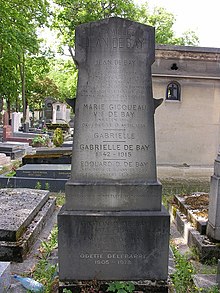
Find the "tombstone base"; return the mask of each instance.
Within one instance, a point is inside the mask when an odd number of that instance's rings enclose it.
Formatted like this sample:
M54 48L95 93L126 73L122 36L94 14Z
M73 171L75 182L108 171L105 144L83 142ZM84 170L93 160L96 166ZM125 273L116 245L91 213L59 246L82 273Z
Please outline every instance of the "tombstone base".
M76 280L166 280L168 275L169 233L169 215L165 209L161 211L84 211L67 211L64 206L59 213L58 220L59 236L58 234L59 275L60 281L74 282Z
M65 187L66 206L65 209L70 210L86 211L93 210L111 211L118 210L131 211L129 210L144 211L148 210L155 211L161 211L161 202L162 186L160 182L156 181L153 183L144 182L120 181L119 182L108 180L108 182L96 180L96 182L84 182L69 180Z
M76 293L85 292L89 292L93 287L98 288L100 289L97 289L101 292L108 292L108 287L109 289L110 282L102 281L95 281L97 280L89 282L87 281L84 282L80 281L74 283L68 282L59 282L59 293L63 293L64 289L68 290L72 290L72 292ZM135 292L156 293L167 293L169 292L170 284L166 281L139 281L135 282L131 282L134 284L135 288Z

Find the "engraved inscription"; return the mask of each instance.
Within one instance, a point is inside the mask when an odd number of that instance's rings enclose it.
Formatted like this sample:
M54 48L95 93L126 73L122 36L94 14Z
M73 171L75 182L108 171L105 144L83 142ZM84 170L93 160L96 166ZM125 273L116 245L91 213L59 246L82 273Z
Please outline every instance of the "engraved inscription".
M102 30L104 29L99 29L93 34L92 34L88 32L88 36L86 38L82 39L83 46L84 46L91 49L90 50L109 49L119 49L117 50L123 49L127 50L136 49L142 50L147 47L146 46L147 41L146 37L143 37L142 34L138 34L138 30L132 27L128 29L126 29L122 26L121 25L111 29Z
M146 27L130 25L130 21L123 26L120 21L116 21L112 26L103 25L99 27L85 26L80 31L80 37L77 41L80 59L83 55L81 49L85 52L86 59L82 59L83 64L81 70L79 65L79 79L77 95L76 114L78 121L74 135L74 144L72 178L101 179L138 179L143 180L148 178L152 181L156 176L153 114L154 110L150 79L150 69L147 52L150 48L145 30Z
M130 66L135 65L136 61L137 62L136 60L122 59L102 59L104 60L100 59L96 59L95 61L95 65L107 65L124 66Z
M131 265L135 263L140 261L144 261L146 263L152 260L159 255L159 253L158 249L152 249L151 253L147 254L141 253L134 252L136 253L128 253L109 251L105 251L102 253L89 253L81 252L79 255L80 260L86 262L91 262L95 265Z

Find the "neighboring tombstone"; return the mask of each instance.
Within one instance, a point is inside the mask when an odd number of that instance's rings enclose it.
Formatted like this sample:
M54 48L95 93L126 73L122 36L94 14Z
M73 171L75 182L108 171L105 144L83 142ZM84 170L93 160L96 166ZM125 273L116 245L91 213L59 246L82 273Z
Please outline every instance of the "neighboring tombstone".
M67 121L67 108L66 104L58 102L54 102L56 103L53 103L53 109L57 110L56 111L56 121L54 118L53 116L53 121L55 120L55 122L52 123L66 123Z
M57 112L56 107L55 108L53 103L53 110L52 119L52 123L56 123L57 119L56 120L57 114L56 116Z
M71 110L68 108L66 108L66 122L69 123L71 119L70 117L71 113Z
M25 120L23 124L23 130L26 134L27 133L29 132L30 120L30 111L29 106L27 106L26 111L26 115Z
M214 167L214 173L212 177L211 175L211 180L209 198L209 207L208 218L207 233L206 231L207 236L215 240L216 240L220 241L220 152L219 152L216 159L215 158Z
M25 123L26 123L30 124L30 110L29 106L27 106L26 111L26 116Z
M51 123L52 122L53 108L52 104L56 101L52 98L47 98L46 100L45 98L44 114L45 120L46 120L45 122L47 123Z
M3 115L3 141L7 141L7 139L12 137L12 127L13 126L9 125L9 117L8 112L5 112Z
M3 123L3 97L0 97L0 125L4 124Z
M76 104L71 177L66 186L66 203L58 215L59 241L58 249L59 257L59 277L60 281L89 280L166 280L168 275L169 235L169 216L161 204L161 184L157 181L155 150L154 111L161 101L153 100L152 93L151 66L154 61L155 45L154 28L127 20L119 18L110 18L100 21L81 25L76 28L76 61L79 67L79 72Z
M13 112L12 115L12 132L14 133L19 131L19 127L21 126L21 113L19 112Z

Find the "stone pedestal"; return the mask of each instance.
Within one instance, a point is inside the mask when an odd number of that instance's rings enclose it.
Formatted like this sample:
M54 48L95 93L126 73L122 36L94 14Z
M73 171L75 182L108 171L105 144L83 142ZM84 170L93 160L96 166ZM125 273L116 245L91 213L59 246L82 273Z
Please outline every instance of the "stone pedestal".
M136 212L132 211L115 212L66 211L64 206L58 216L59 234L59 252L59 267L60 271L59 276L60 280L64 281L81 280L166 280L168 272L168 259L169 225L169 216L165 210L155 212L149 211Z
M97 180L96 182L87 182L83 181L79 182L68 181L66 185L66 210L85 211L88 210L105 210L109 211L120 210L151 211L161 211L161 201L162 187L159 181L152 183L144 182L140 182L136 181L132 182L132 180L128 181L101 181Z
M218 154L216 159L214 163L214 174L211 178L210 190L209 199L209 209L208 220L207 231L207 235L214 240L220 241L220 154Z

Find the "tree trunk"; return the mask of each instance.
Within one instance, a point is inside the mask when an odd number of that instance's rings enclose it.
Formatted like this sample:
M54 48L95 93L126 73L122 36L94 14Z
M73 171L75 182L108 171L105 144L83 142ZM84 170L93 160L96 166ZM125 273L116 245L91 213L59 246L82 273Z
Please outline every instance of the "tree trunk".
M20 59L19 66L20 75L22 87L22 97L23 113L23 123L25 122L26 118L26 110L27 104L25 92L25 85L26 87L25 82L25 60L24 51Z
M10 98L7 98L6 102L7 106L7 110L6 110L8 113L8 119L10 122L11 115L10 117L11 111L11 107Z
M77 69L78 69L78 65L76 59L75 58L75 54L74 56L73 50L71 46L68 46L69 51L72 58L75 64Z

